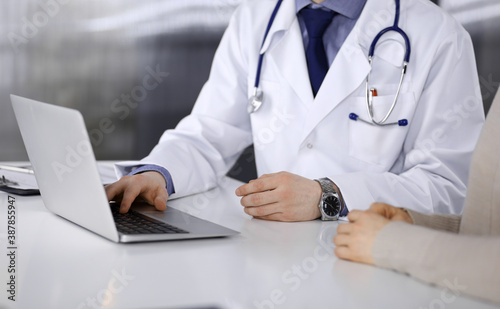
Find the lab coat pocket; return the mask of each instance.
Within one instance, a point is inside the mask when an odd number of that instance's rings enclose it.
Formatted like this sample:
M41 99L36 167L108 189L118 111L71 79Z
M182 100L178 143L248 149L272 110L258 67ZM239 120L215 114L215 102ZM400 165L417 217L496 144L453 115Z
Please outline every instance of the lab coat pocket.
M413 93L402 93L399 97L398 101L392 113L386 122L387 123L397 122L402 119L408 120L408 126L403 126L395 125L379 126L366 123L358 119L349 121L349 155L364 162L380 166L385 170L389 170L399 155L402 150L407 133L412 120L415 107L415 101ZM374 119L378 121L382 120L390 109L394 99L394 95L374 97L373 102ZM355 113L361 118L370 122L367 109L366 97L355 97L350 104L350 113Z

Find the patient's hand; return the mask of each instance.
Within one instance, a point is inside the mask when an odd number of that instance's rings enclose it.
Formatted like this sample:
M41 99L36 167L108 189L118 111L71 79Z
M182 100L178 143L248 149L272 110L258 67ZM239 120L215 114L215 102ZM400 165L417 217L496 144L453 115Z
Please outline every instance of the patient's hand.
M373 212L354 210L348 214L349 223L339 224L337 230L337 234L334 238L333 242L336 245L335 254L340 258L373 265L372 250L373 244L377 234L382 228L390 222L387 218Z
M348 214L349 223L339 225L337 229L337 234L334 238L334 244L336 245L335 254L340 258L373 265L372 249L376 237L380 230L391 221L402 221L413 224L413 220L405 210L381 203L375 203L366 211L353 210Z
M153 171L129 176L125 176L116 182L105 187L107 197L109 201L113 200L120 203L120 213L127 213L133 202L139 199L140 200L152 205L158 210L164 211L166 208L168 197L166 186L166 182L163 176L159 172Z
M395 207L387 204L381 203L373 203L368 210L368 211L379 214L392 221L403 221L412 224L414 223L411 217L410 216L404 209Z

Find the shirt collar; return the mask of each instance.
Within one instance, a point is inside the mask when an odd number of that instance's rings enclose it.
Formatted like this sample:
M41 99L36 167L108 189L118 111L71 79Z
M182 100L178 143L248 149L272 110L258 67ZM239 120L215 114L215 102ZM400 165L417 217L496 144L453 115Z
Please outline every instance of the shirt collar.
M307 6L311 4L315 7L324 7L351 19L357 19L360 15L363 8L367 0L326 0L320 4L316 4L311 0L296 0L296 13L299 13L300 10Z

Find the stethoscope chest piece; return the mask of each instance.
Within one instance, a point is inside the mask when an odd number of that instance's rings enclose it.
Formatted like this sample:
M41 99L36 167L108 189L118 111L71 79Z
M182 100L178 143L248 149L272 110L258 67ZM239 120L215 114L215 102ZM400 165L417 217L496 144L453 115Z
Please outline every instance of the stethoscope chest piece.
M263 99L263 93L260 89L256 88L255 87L254 93L249 99L248 101L247 110L250 115L258 110L259 110L262 105Z

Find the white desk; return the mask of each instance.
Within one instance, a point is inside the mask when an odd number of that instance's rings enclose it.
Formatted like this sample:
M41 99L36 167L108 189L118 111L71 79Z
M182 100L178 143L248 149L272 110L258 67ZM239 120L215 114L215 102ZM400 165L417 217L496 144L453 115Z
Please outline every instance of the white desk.
M448 290L428 286L406 276L390 271L340 260L334 256L331 241L338 223L317 221L300 223L269 222L253 219L244 213L234 192L240 182L227 178L221 187L205 193L169 202L171 206L242 232L239 236L228 238L136 244L115 244L48 212L39 197L15 197L18 224L17 299L15 303L7 300L6 286L7 278L6 210L8 203L8 195L0 192L0 238L2 246L0 258L1 290L0 308L191 308L199 306L213 306L230 309L249 308L429 308L493 308L488 305L462 296L456 297Z

